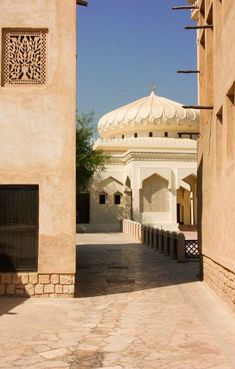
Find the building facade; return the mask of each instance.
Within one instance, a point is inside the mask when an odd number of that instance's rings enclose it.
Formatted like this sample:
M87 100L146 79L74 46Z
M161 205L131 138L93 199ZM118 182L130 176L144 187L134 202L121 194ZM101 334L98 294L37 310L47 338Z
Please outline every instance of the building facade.
M210 26L198 31L198 58L199 80L199 105L207 108L200 111L200 129L199 152L198 181L200 236L202 259L202 274L205 281L218 295L235 309L235 249L234 245L235 235L235 215L233 210L235 205L234 187L235 179L235 69L235 0L200 0L198 1L191 1L197 8L193 10L193 16L200 26Z
M1 50L0 62L1 74L0 99L0 280L0 295L43 296L74 296L75 265L75 132L76 64L76 1L58 0L33 1L29 0L2 0L0 4Z
M194 110L185 110L180 104L165 98L157 96L153 90L150 95L133 102L104 115L100 120L98 126L100 137L95 144L95 148L103 151L110 155L110 161L103 173L98 173L88 194L81 196L82 208L89 207L89 215L86 220L81 219L78 229L92 231L120 231L122 219L126 218L167 230L176 230L180 224L195 225L197 217L197 199L196 178L197 156L198 112ZM87 202L85 206L85 197Z

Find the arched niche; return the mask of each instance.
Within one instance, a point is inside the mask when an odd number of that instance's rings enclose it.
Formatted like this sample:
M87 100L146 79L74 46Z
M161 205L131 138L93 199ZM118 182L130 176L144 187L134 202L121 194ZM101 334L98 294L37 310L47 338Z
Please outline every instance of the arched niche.
M169 184L167 180L159 175L155 173L144 180L142 184L142 188L140 191L140 210L142 213L147 212L145 213L164 212L170 212L170 196L168 188Z

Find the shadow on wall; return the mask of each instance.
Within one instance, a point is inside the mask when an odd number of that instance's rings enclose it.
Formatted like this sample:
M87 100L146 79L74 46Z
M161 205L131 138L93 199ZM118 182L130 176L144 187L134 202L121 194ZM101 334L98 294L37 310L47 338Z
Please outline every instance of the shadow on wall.
M193 282L198 280L198 271L199 267L198 263L178 263L161 254L139 243L119 244L97 244L88 245L82 244L77 248L77 263L76 286L75 297L87 297L143 290L178 284Z
M202 224L203 204L203 156L202 156L198 167L197 178L198 199L198 217L197 221L198 227L198 240L200 259L200 277L202 281L203 279L203 269L202 250Z
M8 255L0 253L0 316L6 314L12 315L16 313L10 311L16 306L23 303L29 296L27 289L28 285L25 284L26 280L24 275L18 275L15 269L15 265L13 264L11 259ZM1 272L5 269L7 265L7 270L11 270L11 272Z

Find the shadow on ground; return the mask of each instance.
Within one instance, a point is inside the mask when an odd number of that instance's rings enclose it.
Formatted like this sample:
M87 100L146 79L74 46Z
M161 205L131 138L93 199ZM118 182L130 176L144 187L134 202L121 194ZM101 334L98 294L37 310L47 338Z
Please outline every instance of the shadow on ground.
M180 263L151 249L144 245L136 243L120 244L121 243L111 244L99 244L97 239L97 244L80 244L77 248L77 263L76 286L76 297L88 297L143 290L154 288L198 281L199 263L195 262Z
M5 314L10 315L14 315L18 314L12 311L16 306L17 306L23 303L26 299L27 298L23 298L15 297L17 298L12 297L8 297L4 296L5 297L0 297L0 316Z

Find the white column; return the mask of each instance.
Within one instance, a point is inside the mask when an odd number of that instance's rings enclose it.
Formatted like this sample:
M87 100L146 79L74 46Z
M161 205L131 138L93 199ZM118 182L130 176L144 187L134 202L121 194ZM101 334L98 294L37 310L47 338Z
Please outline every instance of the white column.
M194 225L194 198L192 190L190 193L190 203L191 219L191 225Z
M171 214L170 214L172 226L176 228L177 228L177 170L173 169L172 170L171 182L170 187L171 189L169 190L170 194L170 208Z
M139 188L135 186L132 190L132 208L133 220L136 221L141 222L140 206L139 195Z
M170 193L170 200L171 204L170 208L171 214L171 221L173 224L177 224L177 195L176 190L175 188L171 188L173 189L169 191Z

